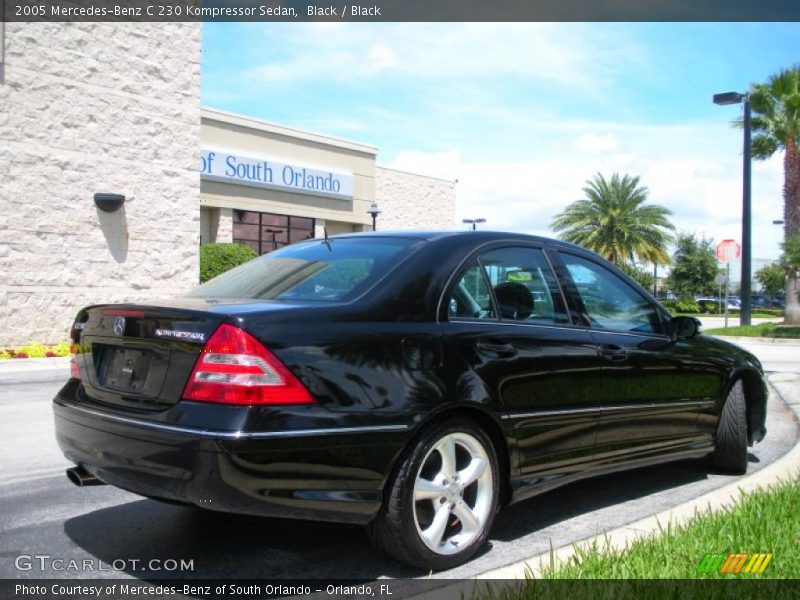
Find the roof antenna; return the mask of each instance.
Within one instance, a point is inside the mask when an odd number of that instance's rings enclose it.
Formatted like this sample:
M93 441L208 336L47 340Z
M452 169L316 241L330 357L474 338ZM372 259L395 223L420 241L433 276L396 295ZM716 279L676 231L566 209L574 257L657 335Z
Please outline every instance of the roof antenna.
M323 228L324 234L324 241L323 243L327 246L330 251L331 247L329 242L328 237L327 227L326 226Z

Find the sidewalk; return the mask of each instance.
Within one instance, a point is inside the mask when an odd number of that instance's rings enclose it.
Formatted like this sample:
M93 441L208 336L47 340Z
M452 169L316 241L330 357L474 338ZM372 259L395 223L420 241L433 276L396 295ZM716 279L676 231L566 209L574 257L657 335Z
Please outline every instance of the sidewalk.
M55 357L53 358L11 359L0 361L0 383L29 383L35 381L54 381L62 379L66 381L69 376L71 357Z

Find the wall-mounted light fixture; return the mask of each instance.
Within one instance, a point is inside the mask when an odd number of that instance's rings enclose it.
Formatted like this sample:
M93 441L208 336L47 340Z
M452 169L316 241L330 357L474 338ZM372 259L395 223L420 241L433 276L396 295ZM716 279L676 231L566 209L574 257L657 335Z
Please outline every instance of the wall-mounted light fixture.
M107 193L94 193L94 203L99 209L105 212L114 212L121 208L125 201L125 196L121 194Z

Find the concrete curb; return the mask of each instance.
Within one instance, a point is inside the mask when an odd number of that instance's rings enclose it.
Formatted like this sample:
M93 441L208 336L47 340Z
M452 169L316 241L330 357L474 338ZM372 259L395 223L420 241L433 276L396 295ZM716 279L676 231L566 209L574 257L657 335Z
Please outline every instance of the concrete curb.
M498 579L509 580L540 577L543 568L553 564L557 566L575 556L578 548L587 549L595 545L601 549L609 549L619 552L636 540L656 534L669 525L681 525L691 520L697 513L709 510L716 511L734 504L743 492L750 492L796 477L800 471L800 438L792 449L770 465L751 475L677 506L607 532L602 532L581 541L555 549L550 553L539 554L528 559L478 575L477 579ZM772 389L795 413L800 419L800 374L782 373L768 377Z
M735 336L726 336L709 334L709 337L714 337L723 340L733 342L767 343L771 344L800 346L800 339L792 338L771 338L757 337Z

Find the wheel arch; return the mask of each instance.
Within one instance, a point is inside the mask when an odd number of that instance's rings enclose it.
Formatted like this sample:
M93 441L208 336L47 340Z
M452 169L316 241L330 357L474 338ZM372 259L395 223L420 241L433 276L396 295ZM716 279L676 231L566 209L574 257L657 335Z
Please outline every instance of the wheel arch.
M766 432L765 426L767 393L766 384L761 374L750 368L741 368L733 374L726 396L737 382L742 381L745 399L747 432L748 444L751 445L762 440Z
M472 421L480 427L489 437L493 445L497 457L499 468L499 495L498 502L499 506L504 506L509 503L511 496L511 458L509 444L499 422L485 410L469 405L458 405L449 407L431 414L417 426L413 435L404 445L394 458L390 469L383 485L382 499L385 503L387 490L391 484L397 471L401 466L405 458L413 449L427 431L438 424L450 420L462 418Z

